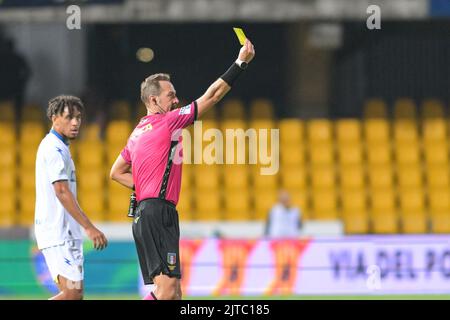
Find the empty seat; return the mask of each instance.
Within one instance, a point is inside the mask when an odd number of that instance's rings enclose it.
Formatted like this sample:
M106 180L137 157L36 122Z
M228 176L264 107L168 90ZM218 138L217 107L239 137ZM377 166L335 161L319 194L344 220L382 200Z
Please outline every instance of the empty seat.
M193 219L193 208L192 193L190 189L188 188L184 188L182 187L180 194L178 203L176 207L179 214L179 217L180 221L192 221Z
M43 125L39 122L26 122L21 124L20 129L20 140L19 138L20 145L39 145L41 141L45 136L45 130Z
M304 168L299 166L283 166L280 173L281 179L281 184L282 188L289 189L294 189L303 190L306 186L307 179L306 178L306 173Z
M327 189L313 189L311 197L311 202L312 206L311 208L313 212L313 216L315 220L334 220L338 219L337 203L337 199L336 192L334 188L329 188Z
M280 138L281 144L285 145L286 144L291 144L295 145L304 141L304 122L301 120L292 118L290 119L283 119L279 121Z
M311 175L311 184L314 189L319 188L333 188L335 185L335 171L333 167L325 166L322 166L318 167L313 167L310 169Z
M338 144L347 144L358 143L361 139L361 124L359 120L355 119L344 119L336 121L336 136Z
M9 227L13 226L16 222L17 205L16 200L16 190L12 190L6 191L2 190L0 193L0 204L1 202L0 211L0 227Z
M391 145L386 143L387 144L369 145L367 147L367 151L366 149L368 163L371 165L387 165L391 163L392 159L391 149Z
M429 165L444 165L448 164L448 147L446 143L442 143L435 143L424 146L424 152L425 162Z
M14 124L12 123L8 123L0 122L0 133L1 131L0 138L0 147L10 147L14 145L16 140L16 136Z
M307 130L308 138L309 142L314 144L319 143L323 143L330 144L333 139L332 123L330 120L322 119L318 119L316 120L312 120L308 121L307 126Z
M390 138L390 125L386 120L382 119L370 119L365 121L364 126L364 132L365 138L368 144L374 144L387 143Z
M214 189L219 187L220 182L220 176L219 167L216 165L194 165L194 175L193 175L195 183L196 188L205 189L213 188Z
M344 190L341 195L342 207L342 217L344 222L345 228L345 232L348 234L360 234L367 233L369 229L369 220L367 208L367 204L366 195L364 191L360 190Z
M421 113L422 117L427 119L434 118L440 118L444 117L444 108L441 101L440 101L436 99L428 99L422 102Z
M124 146L125 146L128 139L132 131L132 130L131 126L129 122L124 120L115 120L108 123L106 130L106 142L109 144L113 145L120 144Z
M87 215L91 220L99 222L106 220L104 216L105 210L105 201L104 196L103 189L98 189L96 190L81 190L78 194L78 198L80 205L82 209Z
M227 191L223 201L225 206L224 211L224 216L225 220L230 221L237 221L242 220L244 221L251 220L252 217L251 212L251 199L247 189L236 189Z
M243 189L249 187L249 167L244 165L226 165L223 170L223 180L225 189L232 189L236 188Z
M423 233L427 232L427 223L423 191L422 189L413 189L409 190L404 190L399 194L401 214L401 220L403 232L408 233Z
M257 220L263 220L265 221L270 210L277 202L277 190L270 190L265 189L261 190L253 190L254 214L254 218Z
M395 204L395 195L392 189L386 189L377 190L373 190L370 194L370 198L371 216L373 232L383 234L393 234L398 232L398 217Z
M409 98L400 98L395 101L394 106L394 118L398 119L401 118L411 119L416 117L416 108L415 104L413 100Z
M104 163L104 151L103 144L94 142L83 142L78 145L78 155L77 153L78 164L82 167L95 168L99 168L103 167Z
M368 178L369 184L372 188L376 189L389 188L393 187L394 179L393 171L391 165L376 165L368 167Z
M305 151L303 145L288 145L282 144L280 147L280 160L283 166L284 165L301 165L305 163Z
M429 196L430 210L431 224L432 228L432 232L437 233L450 233L450 193L448 188L436 188L434 189L430 189Z
M130 220L127 216L129 206L130 202L130 198L132 191L125 187L120 185L116 182L110 181L108 185L107 205L105 219L112 222L126 222Z
M256 99L251 102L250 108L251 118L256 119L272 119L274 118L274 114L273 105L271 101L267 99Z
M35 202L35 189L27 190L22 188L19 193L18 203L19 209L18 221L21 226L31 226L34 224Z
M342 165L360 165L363 161L363 151L362 147L359 143L355 143L353 144L343 145L339 145L337 149L337 150L339 161Z
M418 144L413 143L405 145L399 146L398 146L394 149L395 153L396 161L399 165L407 165L418 164L420 161L420 150Z
M278 188L278 175L262 175L258 167L254 167L256 168L253 168L252 173L253 187L259 189L266 188L270 189L274 189Z
M40 122L44 120L44 118L43 111L41 107L35 104L27 104L22 108L21 117L22 117L21 121L24 122Z
M196 212L195 216L197 221L215 221L222 220L222 207L220 191L218 190L208 190L208 192L198 192L198 190L194 193L194 197Z
M85 168L83 166L81 170L81 168L77 170L77 186L81 191L88 192L93 192L97 193L104 189L105 183L105 176L103 172L97 168Z
M374 98L367 100L364 106L364 117L369 118L386 118L387 116L387 110L386 103L381 99Z
M12 101L1 101L0 104L0 122L7 122L12 123L16 120L15 119L14 105Z
M404 144L417 143L418 139L418 131L417 124L415 121L409 120L399 120L394 122L394 138L397 144Z
M403 189L404 188L418 188L422 187L423 183L423 179L422 170L420 165L408 165L410 166L406 166L398 168L397 173L399 187Z
M365 187L365 175L364 170L362 166L346 166L341 168L340 173L340 184L342 188L347 189L361 189Z
M431 188L448 188L450 185L449 170L449 166L447 165L441 165L439 166L435 166L429 167L427 171L426 169L426 173L427 185Z
M242 101L241 100L233 99L228 99L223 103L222 110L222 115L223 119L245 119L245 109Z
M435 118L433 119L428 119L424 120L422 124L423 138L425 144L432 144L438 142L447 142L447 125L444 119L440 118Z
M309 157L311 164L316 165L332 165L334 162L334 149L332 144L311 144L309 147Z

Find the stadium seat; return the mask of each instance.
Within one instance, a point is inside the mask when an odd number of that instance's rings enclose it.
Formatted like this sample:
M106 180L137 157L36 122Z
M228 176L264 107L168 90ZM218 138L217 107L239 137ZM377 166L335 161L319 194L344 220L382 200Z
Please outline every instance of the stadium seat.
M430 144L438 142L440 143L443 142L445 143L448 139L447 134L447 126L446 121L442 118L434 118L432 119L425 119L422 123L423 140L425 144Z
M392 159L391 149L391 145L387 143L386 144L370 145L367 146L367 151L366 149L368 164L373 165L387 165L391 163Z
M247 189L234 189L226 192L226 194L224 197L224 219L227 221L240 221L238 220L246 221L251 220L252 217L250 197L249 193Z
M224 146L225 152L223 155L223 159L226 164L229 160L236 164L239 159L238 155L241 154L244 161L247 163L247 159L249 152L249 145L248 138L243 137L241 138L236 137L237 132L235 131L241 129L245 133L247 129L247 123L242 120L225 120L220 123L222 132L224 139ZM227 139L227 129L231 129L235 130L232 134L233 140ZM239 142L246 147L242 150L238 150ZM227 160L227 154L231 158Z
M302 216L302 220L308 220L311 218L309 214L310 213L309 194L307 190L296 189L292 189L286 188L286 189L289 194L291 198L291 202L293 206L297 206L301 212Z
M420 165L416 164L417 165L411 165L399 167L397 171L398 184L401 189L418 188L423 187L423 178L422 169Z
M147 114L147 110L145 104L141 101L139 101L136 106L135 124L136 125L138 124L142 117L146 116ZM215 108L210 108L213 109Z
M365 181L365 174L364 169L362 165L353 165L349 166L342 166L339 172L340 176L340 184L342 188L347 189L362 189L366 186Z
M411 120L399 120L394 122L394 138L397 144L404 144L417 143L418 141L418 127L416 122Z
M110 169L117 158L121 153L126 144L109 144L111 145L107 145L106 151L105 156L106 154L106 170L110 170Z
M420 152L419 145L415 143L412 143L399 146L398 147L398 144L394 150L395 152L395 156L397 164L402 165L406 165L419 164L421 159L420 158Z
M16 161L16 156L15 147L7 148L0 147L0 170L11 170L11 169L16 167L17 166Z
M77 187L80 191L87 192L97 192L104 189L105 185L105 176L103 172L97 168L91 168L81 167L79 170L78 168L76 173L77 177Z
M428 119L435 118L443 118L444 116L444 108L441 101L440 101L436 99L428 99L424 101L423 102L421 108L421 114L422 118Z
M20 125L20 137L19 141L20 145L24 146L24 145L28 146L29 145L36 145L38 146L43 138L44 138L46 134L45 129L41 122L25 122Z
M103 187L95 190L81 190L78 193L78 198L80 206L90 219L96 222L101 222L105 220L104 214L105 212L105 201L103 191Z
M85 141L87 142L82 142L78 144L78 156L77 154L78 163L81 167L92 168L103 168L104 164L104 145L98 142L91 142Z
M435 143L429 144L424 146L424 151L425 163L428 165L444 165L449 163L448 147L447 143L443 142L444 143Z
M256 99L251 102L250 107L250 115L252 119L274 119L274 114L273 105L271 101L267 99Z
M32 167L28 168L21 168L18 172L18 178L17 183L18 181L18 187L22 190L26 190L31 192L35 192L35 167Z
M311 207L313 214L313 218L316 220L336 220L340 217L338 216L337 203L337 199L336 192L334 188L329 188L325 189L313 189L311 197L311 202L312 206Z
M364 191L360 190L349 190L343 189L341 194L342 212L342 217L344 222L345 230L346 234L360 234L367 233L369 229L369 221L367 209L367 204L366 195Z
M115 145L119 144L125 146L129 136L132 132L131 126L129 122L124 120L115 120L108 123L106 130L106 141L108 145Z
M22 108L21 117L22 117L21 122L41 122L45 119L43 110L39 105L33 104L27 104Z
M183 164L182 169L182 170L181 189L191 188L193 185L192 177L193 173L193 165L191 165Z
M295 145L299 143L303 143L304 139L304 122L301 120L293 118L288 118L286 119L280 119L279 123L280 135L280 140L281 144L286 145L292 144Z
M416 108L415 104L413 100L409 98L400 98L395 101L394 106L394 118L399 119L409 119L416 118L417 114L416 113Z
M129 121L131 117L131 109L130 105L127 101L121 100L113 102L110 108L110 119L114 121L115 120L122 120Z
M307 184L306 171L304 167L298 166L283 166L280 173L281 183L281 187L285 189L305 189Z
M369 119L364 122L364 133L365 139L369 145L378 144L385 144L389 141L390 137L390 125L386 120L382 119Z
M430 211L431 224L433 233L442 233L446 234L450 233L450 193L448 188L439 189L438 188L434 189L430 189L429 195Z
M297 145L291 144L287 145L285 144L281 144L280 149L280 160L283 166L286 165L288 166L293 165L301 165L305 163L305 152L304 148L302 144Z
M0 193L8 192L16 189L16 173L14 169L4 169L0 167Z
M250 170L249 166L243 165L225 165L223 169L223 180L225 189L243 189L249 187L249 170Z
M7 190L9 191L2 190L0 193L0 201L1 205L0 210L0 228L5 227L10 227L17 223L17 219L16 214L17 210L16 195L16 190Z
M126 222L130 220L127 216L130 201L130 196L132 191L123 186L119 185L118 183L113 181L109 181L107 190L106 213L105 217L106 221L115 222Z
M194 199L196 211L195 216L197 221L217 221L222 220L222 207L220 191L218 190L209 190L211 189L202 190L196 189L194 196Z
M328 166L315 166L310 168L311 180L311 185L313 189L325 188L329 189L334 187L336 182L335 173L334 167Z
M34 168L36 164L36 156L38 148L38 145L20 145L18 151L18 156L21 170L22 169Z
M363 160L363 150L361 145L357 142L351 144L342 145L338 145L337 150L338 158L341 165L358 165L362 164Z
M431 166L426 170L426 174L427 184L429 188L449 188L450 186L450 177L449 166L447 165L440 165L438 166Z
M1 101L0 104L0 122L5 122L14 123L15 119L14 105L12 101Z
M242 101L241 100L233 99L228 99L223 103L222 110L222 118L226 120L233 119L244 119L246 118L245 113L245 109Z
M255 220L263 220L265 221L270 210L277 202L277 190L270 190L265 189L261 190L252 190L253 196Z
M395 195L392 189L385 188L383 189L372 190L370 193L370 201L372 228L373 232L379 234L393 234L398 233L398 216L395 204Z
M219 112L218 111L219 108L215 107L208 109L202 116L200 120L216 120L218 117Z
M386 103L381 99L374 98L367 100L364 107L364 117L367 118L386 118L387 116L387 110Z
M253 187L257 189L261 189L265 188L270 189L277 189L279 184L278 183L278 175L265 175L261 174L260 168L261 167L257 166L251 169L254 169L250 171L252 172L252 175Z
M193 211L194 209L192 203L192 193L193 193L190 188L182 187L180 194L178 203L176 207L179 214L179 217L180 221L192 221L193 219Z
M87 124L81 128L81 141L84 142L94 142L98 143L99 142L103 142L100 140L101 130L100 125L96 123L89 123L91 124Z
M401 221L402 229L404 233L425 233L428 231L424 200L423 190L418 188L417 189L403 190L399 195L401 214Z
M218 165L194 165L193 172L194 184L196 188L207 189L214 189L218 188L221 182L220 175L220 169Z
M343 119L336 121L336 136L338 144L351 144L360 142L361 138L361 124L359 120L355 119Z
M310 144L309 147L309 159L311 164L316 165L330 165L334 164L335 160L334 155L334 148L332 144L328 144Z
M375 165L373 166L369 166L367 171L368 173L368 179L370 187L376 189L389 188L393 187L394 182L393 181L394 179L392 167L389 165Z
M22 226L31 226L34 224L35 204L35 190L33 189L31 190L21 189L19 193L18 203L19 205L18 223Z
M1 131L0 140L0 148L6 147L10 147L14 145L16 141L16 137L15 128L13 123L0 122L0 133Z
M322 119L315 120L311 120L307 122L307 133L308 141L312 144L330 144L333 140L333 136L332 123L330 120Z

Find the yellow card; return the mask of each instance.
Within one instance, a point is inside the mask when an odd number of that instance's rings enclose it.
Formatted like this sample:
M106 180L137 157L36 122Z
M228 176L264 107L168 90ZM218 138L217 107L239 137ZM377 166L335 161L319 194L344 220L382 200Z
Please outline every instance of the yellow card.
M240 28L233 28L235 33L236 33L236 34L241 45L244 45L245 43L246 37L242 29Z

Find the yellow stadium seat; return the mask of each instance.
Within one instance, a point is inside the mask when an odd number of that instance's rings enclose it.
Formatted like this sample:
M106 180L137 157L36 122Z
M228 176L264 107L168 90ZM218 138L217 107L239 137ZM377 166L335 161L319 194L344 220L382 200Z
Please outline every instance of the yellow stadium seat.
M340 184L342 188L349 189L361 189L365 187L365 177L364 168L360 165L354 166L347 166L341 167L340 174Z
M222 220L222 208L220 190L218 189L212 189L202 190L196 189L194 196L196 212L195 216L197 221L215 221Z
M333 138L332 122L330 120L322 119L318 119L316 120L312 120L308 121L307 126L307 130L308 138L309 142L314 144L319 143L324 143L328 144L332 142Z
M361 124L359 120L355 119L344 119L342 120L337 120L336 125L336 136L338 144L349 144L358 143L361 139Z
M0 138L0 147L9 147L14 146L16 140L16 136L14 124L12 123L6 123L0 122L0 133L1 131Z
M443 118L444 116L444 108L441 101L440 101L436 99L426 99L422 104L421 113L423 118L429 119L432 118Z
M178 203L176 207L179 214L179 217L180 221L189 221L193 220L193 212L192 197L192 193L191 189L187 188L182 188L180 194Z
M0 104L0 122L8 122L13 123L15 120L15 116L14 105L12 101L1 101Z
M16 174L15 170L1 169L0 172L0 193L8 192L16 189L17 185L16 178Z
M236 163L241 160L244 163L248 163L246 159L248 158L249 152L249 139L244 136L241 137L240 134L247 132L247 123L242 120L226 120L221 122L221 128L224 139L224 147L225 151L223 155L223 159L225 163L232 161L232 163ZM233 132L227 129L233 129ZM227 159L228 156L231 159ZM256 135L253 136L256 138ZM259 149L255 149L256 151Z
M408 98L400 98L395 101L394 106L394 118L398 119L401 118L415 118L416 116L416 108L415 104L413 100Z
M311 164L316 165L332 165L334 162L334 149L332 144L311 144L309 147L309 157Z
M363 151L362 146L358 143L353 143L355 144L341 145L337 146L337 150L339 161L342 165L358 165L362 164L363 160Z
M392 189L386 188L382 189L372 190L370 194L372 229L374 233L381 234L393 234L398 233L398 216L395 204L395 195Z
M104 189L105 185L105 176L103 172L97 168L81 168L83 169L78 169L76 173L77 177L77 185L79 190L85 192L100 192Z
M427 119L422 122L423 139L426 144L428 143L445 142L447 141L447 126L446 121L442 118L434 118L432 119Z
M398 146L394 149L395 153L395 156L397 164L402 165L412 165L420 163L420 152L419 147L417 144L411 143L413 144Z
M390 188L393 186L393 176L394 178L392 167L389 165L376 165L368 167L368 180L371 187L375 189Z
M106 158L106 169L109 170L112 166L112 164L116 161L117 157L121 154L122 151L125 146L125 144L118 144L114 145L107 145L106 148L106 154L105 152Z
M80 205L82 209L91 220L98 222L104 221L105 219L104 215L105 211L105 200L103 194L103 189L97 189L99 190L85 191L81 190L78 194L78 198Z
M105 217L106 221L115 222L126 222L130 220L127 216L129 206L130 202L131 190L121 186L120 187L114 187L114 185L120 185L115 182L111 182L108 187L107 203L106 208L106 213Z
M394 138L397 143L405 143L403 144L417 143L418 139L418 127L416 122L411 120L399 120L394 122Z
M318 167L313 167L310 169L311 175L311 185L314 189L323 188L332 188L334 187L336 182L335 179L335 171L333 167L329 166L322 166Z
M360 211L362 215L367 211L367 203L366 194L364 190L358 189L347 189L343 188L341 191L341 197L342 209L349 212L352 211Z
M305 168L298 166L283 166L280 173L281 181L281 187L285 189L302 189L306 188L307 179L306 178L306 173Z
M18 155L20 162L20 167L28 169L29 168L34 168L35 166L37 150L38 150L38 145L36 144L30 145L32 144L28 145L19 145L18 154Z
M17 203L16 202L16 190L11 190L9 191L4 191L0 192L0 201L1 205L0 210L0 227L8 227L13 226L16 222Z
M250 197L249 193L247 189L234 189L226 192L224 199L224 206L225 204L224 213L224 217L226 221L237 221L242 220L244 221L251 220L252 217Z
M419 188L423 186L423 177L422 170L420 165L409 165L407 166L403 166L398 168L397 172L398 184L400 188Z
M302 214L302 220L306 220L310 219L309 212L310 212L309 199L309 195L307 191L299 189L299 190L295 189L291 189L287 188L286 190L287 190L291 198L291 202L293 206L297 206L301 212Z
M139 102L138 102L136 106L136 110L135 125L139 122L141 118L147 115L147 110L145 104L141 101ZM216 108L212 108L210 109L214 109Z
M18 171L18 187L22 190L26 190L30 191L35 192L35 169L36 168L32 167L30 168L22 169Z
M303 143L304 139L304 122L301 120L292 118L290 119L283 119L279 121L280 138L281 144L291 144L296 145L300 143Z
M278 188L278 175L265 175L261 174L259 165L258 167L253 168L252 173L252 175L253 187L257 189L261 189L265 188L274 189Z
M446 143L442 143L435 143L424 146L424 152L425 162L429 165L444 165L448 164L448 147Z
M405 233L423 233L427 232L427 224L423 191L422 189L413 189L409 190L403 190L399 195L401 214L401 218L402 228Z
M337 198L336 193L334 188L330 188L326 189L313 189L311 198L311 202L312 206L311 208L313 212L313 218L316 220L335 220L339 218L338 216L337 203Z
M131 126L129 122L124 120L115 120L108 123L106 130L106 140L107 144L114 145L120 144L125 146L129 136L132 132Z
M102 142L100 139L101 129L99 124L95 123L90 123L82 127L81 132L81 141L83 142L88 141L98 143L98 142Z
M249 167L245 165L225 165L223 171L223 180L225 189L243 189L249 187Z
M195 183L195 187L204 189L213 188L218 188L221 182L220 177L219 165L194 165L193 171L193 175Z
M250 108L250 112L251 118L256 119L272 119L274 118L274 114L273 105L271 101L267 99L256 99L251 102Z
M382 119L370 119L365 121L364 126L364 130L365 138L368 144L372 145L373 144L387 143L390 138L390 125L386 120Z
M102 168L104 165L104 145L100 143L94 142L83 142L78 145L78 153L77 155L78 163L81 167L92 168Z
M35 104L27 104L22 108L21 117L22 117L21 121L24 122L40 122L44 120L44 118L43 109L39 106Z
M30 190L26 190L22 189L19 194L18 202L19 206L19 214L18 216L19 220L19 224L23 226L31 226L34 224L35 202L35 189Z
M222 108L222 118L225 119L245 119L245 109L242 101L241 100L233 99L229 99L224 102Z
M369 221L367 209L367 204L366 195L364 191L360 190L349 190L343 189L341 194L342 208L342 216L344 223L345 228L345 232L349 234L360 234L367 233L369 228Z
M258 190L252 189L254 202L255 220L266 220L268 214L271 209L277 202L277 189L269 190L268 189Z
M387 143L386 144L382 144L367 146L367 151L366 149L368 163L371 165L387 165L391 163L392 159L391 149L391 145Z
M431 224L433 233L450 233L450 193L448 187L443 189L430 189L429 196L430 210Z
M184 189L193 187L192 176L193 168L192 170L192 165L190 165L184 164L182 167L182 171L181 188Z
M378 99L374 98L366 101L364 108L364 117L367 118L386 118L387 116L387 109L386 104L382 99Z
M200 120L216 120L218 117L218 109L217 107L213 107L213 108L208 109L202 116Z
M46 135L44 127L41 122L26 122L21 124L20 129L20 137L19 141L20 145L27 145L25 146L32 145L39 145L41 141L45 136Z
M439 166L435 166L429 167L427 171L426 169L427 185L431 188L449 188L450 184L450 178L449 166L447 165L441 165Z
M130 119L131 113L131 109L130 105L127 101L121 100L120 101L116 101L112 103L110 111L111 119L114 120L124 120L128 121Z
M287 145L283 144L280 147L280 160L283 166L284 165L301 165L305 163L305 151L303 146L301 145L297 145L291 144Z

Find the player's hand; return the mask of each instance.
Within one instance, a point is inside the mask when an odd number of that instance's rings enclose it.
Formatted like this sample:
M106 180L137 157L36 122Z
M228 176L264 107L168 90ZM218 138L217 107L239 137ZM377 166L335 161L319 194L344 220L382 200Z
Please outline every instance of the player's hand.
M93 243L96 250L101 250L107 247L107 240L104 234L94 226L92 226L85 229L86 233L88 237Z
M255 54L255 50L253 45L249 39L247 38L245 41L244 45L241 47L238 58L243 61L247 62L248 63L254 58Z

